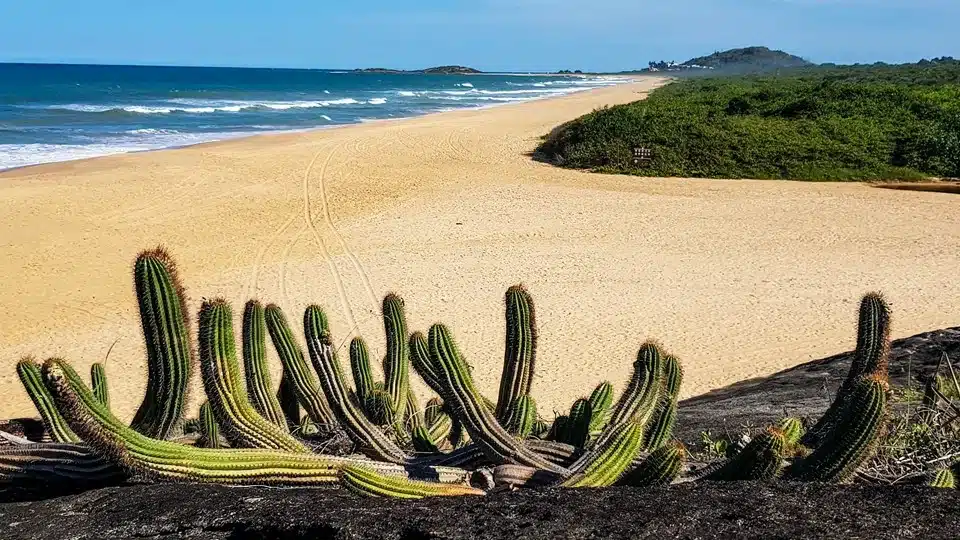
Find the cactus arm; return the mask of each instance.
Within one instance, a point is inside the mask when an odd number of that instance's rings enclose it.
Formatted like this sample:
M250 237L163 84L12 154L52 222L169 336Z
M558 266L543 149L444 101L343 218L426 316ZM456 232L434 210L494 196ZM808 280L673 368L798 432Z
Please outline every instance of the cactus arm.
M371 458L396 463L404 463L409 457L380 430L372 424L351 400L344 383L339 364L334 353L326 323L326 317L318 306L309 306L305 312L304 323L309 355L320 380L320 384L335 416L353 441Z
M408 395L410 358L409 354L407 328L403 300L395 294L390 293L384 298L382 306L383 318L386 337L386 355L384 359L384 370L386 391L390 394L395 420L401 423L406 416L405 412Z
M536 419L536 404L532 397L528 395L523 395L517 399L515 403L505 409L506 418L501 423L506 430L520 439L523 439L529 436L533 430Z
M197 445L208 448L221 448L219 429L212 408L208 402L204 402L200 408L199 415L201 423L201 438Z
M511 414L510 408L519 398L530 394L534 370L537 335L533 299L521 284L509 288L505 296L506 342L503 367L496 410L496 415L502 424Z
M272 390L272 384L267 365L265 347L265 336L266 332L264 307L258 302L252 299L245 306L243 317L242 334L242 348L245 378L251 404L258 413L285 432L289 432L289 428L277 397Z
M949 468L943 468L936 471L927 482L926 485L930 487L952 489L956 487L956 479L953 471Z
M297 399L313 422L324 429L329 429L337 426L337 420L320 389L316 378L308 367L302 350L296 341L285 316L280 308L274 304L266 305L265 312L268 330L277 352L283 366L284 376L296 395ZM299 423L298 415L295 423Z
M107 379L104 365L98 362L91 365L91 384L94 394L108 409L110 405L109 396L109 392L107 384Z
M572 406L566 421L562 435L564 440L560 441L576 447L585 447L590 434L590 426L592 422L592 410L589 400L582 398L576 401Z
M57 410L53 398L43 383L40 366L31 358L24 358L19 361L16 368L17 374L26 392L40 415L44 426L55 443L75 443L80 441L79 437L72 431L66 421Z
M649 455L635 468L622 477L616 484L638 487L647 487L667 485L673 482L681 473L686 459L687 453L684 445L676 440L663 445Z
M645 431L644 450L652 451L667 443L672 435L674 425L676 421L679 393L682 382L683 372L678 359L670 354L663 358L663 370L661 378L659 403Z
M140 432L161 439L170 437L182 424L187 395L189 378L194 361L188 325L185 297L173 260L162 248L140 253L134 265L134 278L147 354L148 378L144 399L137 411L131 425Z
M372 469L357 465L351 465L340 468L339 477L341 482L352 491L361 495L371 497L386 497L406 499L420 499L425 497L440 496L485 495L485 491L465 486L402 479L381 474Z
M310 452L307 448L285 431L268 421L255 410L250 403L236 358L231 309L223 299L207 300L202 305L199 318L199 349L203 385L217 421L231 445L237 447L271 448L295 452Z
M610 382L604 381L597 386L591 394L589 399L592 412L590 430L591 434L599 433L606 425L610 417L613 395L613 386Z
M369 356L366 344L362 337L354 337L350 343L349 352L352 373L358 398L363 401L370 395L374 388L374 381L369 361Z
M644 425L653 412L659 392L658 382L662 368L662 354L660 348L656 343L649 341L641 345L634 365L634 369L626 389L617 402L611 413L609 424L615 426L633 421Z
M606 439L607 443L593 448L576 461L570 468L575 473L561 485L564 487L603 487L611 485L617 481L631 465L639 450L643 440L643 426L635 422L629 422L616 428L613 434Z

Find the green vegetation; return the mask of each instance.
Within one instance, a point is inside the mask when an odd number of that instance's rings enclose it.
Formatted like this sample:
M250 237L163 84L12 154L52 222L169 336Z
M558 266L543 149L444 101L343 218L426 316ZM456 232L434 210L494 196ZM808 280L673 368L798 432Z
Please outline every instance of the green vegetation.
M536 152L538 158L561 166L602 172L657 176L818 180L914 180L930 177L960 177L960 61L941 59L920 64L801 68L774 75L693 78L677 81L653 92L647 100L600 109L562 125L546 136ZM633 164L633 148L650 148L653 157L649 163Z

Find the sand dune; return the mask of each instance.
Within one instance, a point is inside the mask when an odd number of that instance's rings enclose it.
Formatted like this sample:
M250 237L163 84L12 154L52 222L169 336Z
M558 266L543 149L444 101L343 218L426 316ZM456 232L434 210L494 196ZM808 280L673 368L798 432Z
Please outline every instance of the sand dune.
M749 377L757 376L853 347L857 300L864 291L884 290L893 305L895 337L960 323L960 199L951 194L873 189L861 184L645 179L580 173L533 162L526 155L547 130L598 106L635 100L663 81L651 79L550 100L298 134L266 136L188 148L33 167L0 174L0 417L34 414L12 368L21 355L63 356L82 370L106 357L114 407L128 417L141 399L145 368L130 272L133 257L142 249L164 243L180 263L194 312L202 297L224 296L239 310L249 297L278 302L295 321L310 302L327 307L336 339L346 341L354 331L364 334L377 356L384 351L379 301L391 289L405 297L413 330L441 320L451 325L483 389L494 396L503 352L502 293L513 283L524 282L536 297L541 335L535 393L543 411L565 408L604 378L622 384L640 342L654 336L686 363L685 397Z

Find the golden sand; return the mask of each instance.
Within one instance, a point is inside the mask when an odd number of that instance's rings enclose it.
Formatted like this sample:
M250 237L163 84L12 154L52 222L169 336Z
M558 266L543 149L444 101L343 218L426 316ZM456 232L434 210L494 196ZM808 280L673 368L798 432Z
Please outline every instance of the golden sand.
M310 302L327 308L336 340L346 342L355 331L368 339L375 359L384 353L379 300L393 290L405 298L412 331L442 320L452 328L483 390L495 397L503 352L503 293L510 284L525 282L536 299L540 337L534 393L544 413L565 408L604 378L622 385L641 341L652 336L683 360L686 370L684 397L852 348L858 301L864 291L883 290L893 306L895 337L960 323L960 200L954 194L873 189L863 184L635 178L568 171L532 161L527 155L548 130L598 106L637 100L663 80L649 80L541 101L295 134L264 136L186 148L45 165L0 173L0 405L0 418L35 414L15 375L14 364L21 356L63 356L83 372L106 357L113 408L127 418L142 398L145 364L130 270L137 251L164 243L179 262L194 313L203 297L223 296L233 303L237 317L249 297L279 303L295 323ZM279 363L270 351L276 384Z

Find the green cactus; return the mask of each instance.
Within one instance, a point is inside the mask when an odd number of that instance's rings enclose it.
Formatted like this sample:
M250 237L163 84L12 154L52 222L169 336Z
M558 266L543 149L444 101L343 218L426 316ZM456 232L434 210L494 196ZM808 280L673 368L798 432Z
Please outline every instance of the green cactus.
M682 382L683 372L678 359L672 355L668 355L663 358L663 371L661 375L659 402L653 416L646 427L643 446L645 450L650 451L656 450L670 439L676 419L679 393Z
M633 365L634 369L627 387L612 410L609 422L603 433L598 436L596 444L605 445L605 436L616 432L617 427L631 422L645 426L651 417L657 405L660 391L659 379L663 369L663 356L659 345L652 341L647 341L641 345L636 360Z
M391 293L384 298L382 308L384 325L386 336L386 346L387 352L383 363L386 390L390 396L394 415L397 422L401 422L405 417L405 409L408 397L410 360L407 331L403 300L395 294Z
M788 445L785 433L776 428L771 427L755 437L738 453L715 468L702 477L707 480L720 481L754 480L767 481L772 480L778 476L782 468Z
M599 444L587 452L569 467L575 473L563 483L563 487L603 487L613 485L625 472L631 465L639 450L643 441L644 426L636 422L629 422L613 427L611 434L603 439L605 443Z
M285 432L289 432L288 424L276 395L272 392L272 384L266 360L265 343L266 328L265 321L265 311L262 305L256 300L250 300L245 306L243 317L242 334L242 348L245 378L251 404L259 414Z
M424 420L427 425L432 425L443 412L444 405L442 399L435 397L427 401L426 405L423 412L424 416Z
M201 423L201 437L198 446L209 448L222 448L219 433L219 428L212 409L209 402L204 402L201 406L199 411Z
M304 325L309 355L319 378L321 387L334 414L353 442L369 457L393 463L405 463L409 457L378 428L371 423L351 399L345 386L340 366L332 346L325 314L319 306L308 306L304 316Z
M494 464L511 463L539 468L560 474L567 474L566 470L544 459L521 444L500 426L492 412L483 402L473 383L469 370L447 328L439 323L430 327L429 338L430 362L441 375L440 380L443 384L441 396L473 440Z
M102 404L108 408L110 407L109 394L105 370L105 366L101 363L93 363L91 366L91 384L94 395L100 400Z
M367 417L374 425L381 426L390 426L394 424L395 420L395 415L392 403L392 397L386 390L380 389L375 389L370 392L361 402Z
M516 402L506 409L507 416L505 420L502 424L507 431L521 439L528 437L533 430L536 419L536 405L534 399L528 395L524 395L518 398Z
M20 360L16 367L17 374L27 394L35 406L40 415L46 430L50 435L53 441L57 443L75 443L80 441L79 437L72 431L65 420L57 410L53 398L43 383L40 366L34 359L28 357Z
M592 408L589 400L580 397L572 406L564 427L563 436L563 440L557 440L577 447L585 447L590 435L590 426L592 422Z
M889 387L885 374L873 374L862 378L853 386L848 397L843 397L846 406L838 420L822 438L822 442L809 456L793 463L787 472L790 478L807 481L834 482L844 482L851 478L858 468L873 455L886 423Z
M302 350L294 338L293 333L282 310L273 303L265 307L267 328L283 366L284 378L292 388L299 403L313 422L323 429L331 429L337 425L337 421L325 397L321 391L316 377L308 367ZM292 408L288 397L288 408ZM294 422L299 422L299 414ZM290 414L292 410L285 413Z
M930 487L952 489L956 487L956 479L953 471L949 468L942 468L935 472L928 481L926 485Z
M880 293L869 293L862 298L859 309L857 342L850 368L846 377L830 406L813 427L806 432L801 440L804 445L814 447L821 443L826 435L840 419L846 406L846 397L850 395L853 387L864 376L875 374L886 375L889 354L890 313L887 303Z
M613 398L613 386L611 382L604 381L597 386L591 394L589 399L592 412L590 430L591 434L597 434L603 429L609 420Z
M199 317L199 354L204 388L218 424L229 442L235 447L269 448L297 452L309 452L308 448L294 438L286 431L268 421L255 410L250 403L236 357L231 308L225 300L216 299L203 302Z
M530 394L534 372L537 335L534 304L531 296L521 284L508 288L505 297L506 341L503 367L496 410L496 417L502 423L506 423L513 413L510 409L517 400Z
M672 483L681 473L687 457L687 450L680 441L670 441L660 447L649 455L635 468L623 476L616 484L637 487L650 487L668 485Z
M374 388L374 380L369 360L368 350L365 342L362 337L354 337L351 341L349 349L350 362L357 395L362 402L370 395Z
M352 491L361 495L371 497L386 497L406 499L420 499L425 497L440 496L485 495L484 491L467 486L454 485L403 479L382 474L370 468L357 465L350 465L342 468L339 473L340 482Z
M301 420L298 429L300 436L307 437L315 435L319 433L318 427L310 420L309 416L304 416Z
M778 427L784 434L787 445L792 446L798 444L805 432L804 425L800 419L792 417L786 417L781 420Z

